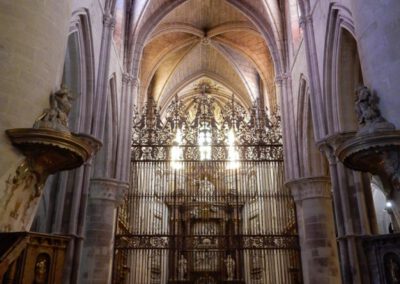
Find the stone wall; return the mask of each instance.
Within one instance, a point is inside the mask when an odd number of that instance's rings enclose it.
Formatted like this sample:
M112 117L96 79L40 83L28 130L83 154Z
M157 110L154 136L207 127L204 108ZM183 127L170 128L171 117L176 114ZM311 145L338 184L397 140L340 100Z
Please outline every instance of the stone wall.
M0 189L5 188L5 183L9 176L13 174L23 157L12 147L4 131L5 129L23 127L31 127L36 119L48 105L48 100L50 93L59 87L61 77L67 38L68 22L71 10L71 5L70 1L51 0L47 1L25 1L1 1L0 6L0 81L1 88L0 95Z

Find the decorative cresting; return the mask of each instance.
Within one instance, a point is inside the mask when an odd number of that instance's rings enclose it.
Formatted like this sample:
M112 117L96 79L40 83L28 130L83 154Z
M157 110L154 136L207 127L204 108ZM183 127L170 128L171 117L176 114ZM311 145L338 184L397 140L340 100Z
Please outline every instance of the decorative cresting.
M390 188L396 188L400 189L400 156L400 131L395 130L394 125L386 121L382 116L378 107L379 98L365 86L358 89L358 97L356 101L356 109L359 119L360 128L355 135L350 135L350 138L345 139L347 135L338 138L335 154L346 166L352 169L379 175L384 183ZM390 192L388 194L390 198Z
M241 160L283 160L282 137L280 129L281 119L277 112L269 116L267 110L261 107L259 101L255 102L253 107L247 111L235 101L233 94L231 101L220 108L216 107L216 101L212 96L206 93L207 86L203 86L203 92L194 99L194 116L190 115L186 106L176 96L167 109L164 121L161 119L161 115L154 102L151 98L139 115L136 108L134 114L132 148L132 160L165 160L169 158L169 146L173 147L178 129L182 140L179 146L183 149L182 160L199 160L201 155L198 142L199 132L207 125L211 131L210 144L212 151L210 160L226 160L229 154L226 149L229 144L229 132L233 131L235 138L235 144ZM266 147L257 147L261 145Z
M15 147L23 153L26 158L17 168L15 174L9 177L6 183L6 187L1 199L0 214L0 231L23 230L27 230L30 226L46 180L48 176L57 172L65 170L69 170L80 166L99 150L101 146L101 142L94 138L88 135L71 133L68 128L68 115L72 106L71 102L72 98L67 88L63 87L58 91L50 96L50 108L44 110L43 114L38 118L34 124L33 128L29 128L7 129L6 133Z

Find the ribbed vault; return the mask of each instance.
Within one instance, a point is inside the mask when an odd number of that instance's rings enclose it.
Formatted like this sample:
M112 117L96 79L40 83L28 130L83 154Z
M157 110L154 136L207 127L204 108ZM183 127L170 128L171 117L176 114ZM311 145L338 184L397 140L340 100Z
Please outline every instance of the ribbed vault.
M271 109L275 109L277 103L275 85L276 54L279 54L280 33L279 24L280 18L277 0L253 1L250 5L242 6L240 2L232 0L193 0L181 1L179 6L176 0L168 6L169 1L163 0L155 1L137 1L135 15L137 22L135 28L138 40L141 31L148 34L143 43L143 50L138 68L140 83L138 104L143 104L150 95L162 109L176 94L188 96L194 89L199 80L208 80L210 84L219 85L218 93L221 98L229 98L233 93L244 106L249 107L258 97L263 97L266 105ZM260 30L259 24L266 26L265 30ZM274 38L273 44L267 42ZM147 25L154 25L150 29ZM172 10L166 13L167 8Z

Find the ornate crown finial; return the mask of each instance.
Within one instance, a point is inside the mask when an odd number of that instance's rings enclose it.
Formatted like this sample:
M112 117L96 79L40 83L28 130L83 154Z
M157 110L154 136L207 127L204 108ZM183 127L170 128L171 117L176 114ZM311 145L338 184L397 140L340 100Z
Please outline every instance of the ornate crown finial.
M38 117L33 126L33 128L48 128L61 131L70 132L68 125L68 116L71 110L73 97L72 97L71 93L65 85L62 85L60 90L50 95L49 102L50 100L50 108L45 109L42 115Z
M378 106L379 102L379 97L374 93L366 86L361 86L356 89L357 94L356 105L355 111L356 110L358 116L360 128L357 133L357 135L372 133L378 131L386 131L395 129L394 125L389 122L382 116Z

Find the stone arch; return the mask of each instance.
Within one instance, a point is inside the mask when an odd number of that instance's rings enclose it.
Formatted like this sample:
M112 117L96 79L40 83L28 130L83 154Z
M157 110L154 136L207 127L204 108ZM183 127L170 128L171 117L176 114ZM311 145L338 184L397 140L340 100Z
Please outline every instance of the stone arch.
M357 47L357 43L354 36L354 28L350 11L342 6L333 4L331 5L328 20L328 27L326 40L325 44L326 48L324 66L324 91L327 120L329 133L352 131L357 130L357 118L354 110L355 90L358 86L362 84L362 78L361 67Z
M297 150L299 161L299 173L301 177L314 176L325 176L329 175L326 160L317 147L314 132L312 113L310 98L310 90L306 78L301 74L298 93L298 104L296 132L297 144Z
M118 117L117 94L117 88L116 75L115 73L108 79L107 96L105 111L106 112L105 117L104 136L102 149L99 152L96 157L97 170L105 176L111 178L116 178L116 167L117 151L118 123Z
M93 105L94 88L95 76L94 67L93 44L90 15L86 9L79 9L72 14L71 22L68 37L68 41L65 61L64 65L63 84L66 84L75 93L74 108L69 118L72 120L71 130L78 132L83 132L90 133L91 127L91 116ZM75 79L70 77L75 75ZM72 67L75 69L68 69Z

